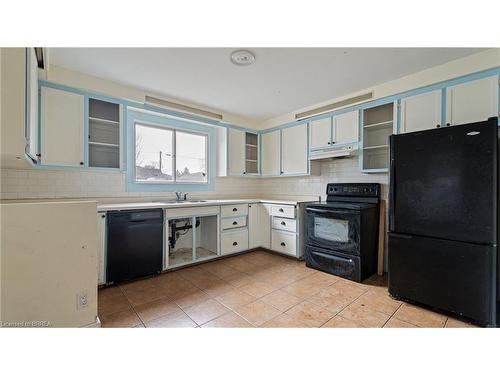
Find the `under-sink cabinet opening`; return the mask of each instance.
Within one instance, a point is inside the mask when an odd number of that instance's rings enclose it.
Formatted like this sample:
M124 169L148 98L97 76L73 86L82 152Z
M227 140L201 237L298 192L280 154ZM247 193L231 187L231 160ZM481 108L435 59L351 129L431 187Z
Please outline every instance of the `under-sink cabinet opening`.
M188 264L202 260L218 256L218 225L219 219L217 214L205 216L188 216L184 217L168 218L165 225L165 247L166 251L165 264L165 268L170 268Z

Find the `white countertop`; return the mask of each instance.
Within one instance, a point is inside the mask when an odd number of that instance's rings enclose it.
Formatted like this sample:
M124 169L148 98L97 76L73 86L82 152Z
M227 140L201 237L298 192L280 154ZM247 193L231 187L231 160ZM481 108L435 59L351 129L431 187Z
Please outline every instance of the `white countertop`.
M166 199L165 201L147 202L127 202L121 203L97 204L97 210L101 212L103 211L122 210L144 209L159 208L181 208L186 207L209 206L220 205L237 204L260 203L294 205L302 203L315 201L312 199L282 200L278 199L262 199L239 199L217 200L209 200L209 199L201 201L172 202Z

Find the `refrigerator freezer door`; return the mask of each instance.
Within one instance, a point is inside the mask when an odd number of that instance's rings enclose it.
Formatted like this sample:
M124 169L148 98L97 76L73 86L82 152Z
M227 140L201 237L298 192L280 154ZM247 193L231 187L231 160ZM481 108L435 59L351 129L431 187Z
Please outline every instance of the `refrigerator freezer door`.
M389 234L389 292L393 297L420 303L468 317L483 325L490 326L496 326L496 267L497 251L496 247L471 244L413 236Z
M480 244L496 244L497 229L497 148L498 134L496 118L488 121L477 123L391 136L390 231Z

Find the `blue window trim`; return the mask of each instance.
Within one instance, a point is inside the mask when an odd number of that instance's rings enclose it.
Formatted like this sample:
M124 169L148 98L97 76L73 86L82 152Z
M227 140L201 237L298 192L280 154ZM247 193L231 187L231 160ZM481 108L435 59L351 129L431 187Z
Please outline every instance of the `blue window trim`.
M161 191L165 192L182 191L190 192L207 191L211 191L215 190L216 161L216 130L213 126L197 124L152 114L129 109L127 115L126 123L127 153L127 166L126 170L127 186L127 191L134 192L157 192ZM208 174L207 183L143 183L135 181L135 123L140 123L151 124L155 126L201 133L207 136Z

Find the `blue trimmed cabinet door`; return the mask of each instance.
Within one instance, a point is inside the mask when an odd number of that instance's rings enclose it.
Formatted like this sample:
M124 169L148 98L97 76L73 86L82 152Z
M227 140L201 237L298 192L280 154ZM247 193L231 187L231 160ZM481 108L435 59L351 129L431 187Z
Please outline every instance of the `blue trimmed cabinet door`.
M333 117L332 138L332 144L343 144L354 143L358 142L359 136L359 110L354 110L356 111L347 112Z
M309 127L309 137L310 147L312 150L326 148L331 146L332 142L332 117L328 117L322 119L311 121Z
M446 98L447 104L447 118L446 122L451 125L455 125L487 120L489 117L498 116L498 87L499 79L498 75L496 75L453 86L447 88L447 94Z
M76 93L47 87L41 87L41 154L40 159L42 165L76 167L84 167L84 96Z
M228 174L234 176L240 176L246 174L245 161L245 132L239 130L233 129L227 129L227 140L228 144L227 148L227 152Z
M308 155L308 127L306 123L282 129L282 145L281 149L282 161L282 175L295 175L308 174L308 168L309 164Z
M442 126L441 121L441 102L442 95L441 90L435 90L430 92L425 93L405 98L401 100L401 115L400 132L405 133L424 130Z
M264 177L269 177L276 176L280 175L281 168L280 163L280 134L281 134L280 130L275 130L270 132L261 134L261 175Z

